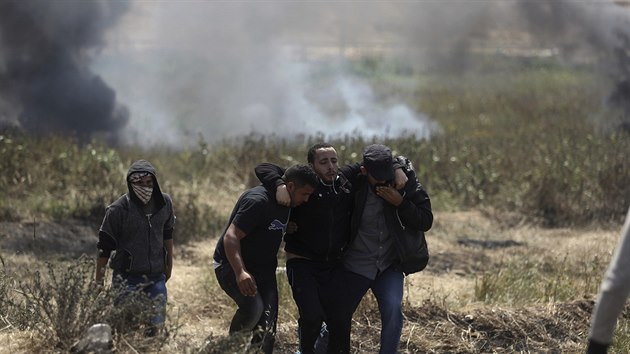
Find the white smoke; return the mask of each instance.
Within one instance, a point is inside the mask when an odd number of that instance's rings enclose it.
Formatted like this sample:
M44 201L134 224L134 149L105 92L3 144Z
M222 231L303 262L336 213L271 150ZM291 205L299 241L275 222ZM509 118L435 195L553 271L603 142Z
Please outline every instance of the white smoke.
M346 59L367 53L387 59L395 57L406 62L417 71L442 67L452 72L465 71L475 50L506 52L565 53L569 57L593 58L601 55L599 44L609 47L616 38L613 33L620 28L627 33L628 9L613 5L613 1L527 0L499 0L469 1L453 0L384 2L366 1L321 2L254 1L218 2L189 0L184 2L157 2L135 1L119 26L109 33L106 48L93 66L116 91L118 98L128 106L130 113L127 135L130 142L144 144L164 144L178 146L194 143L200 134L208 142L251 133L272 134L288 138L298 134L336 136L346 134L361 134L367 137L391 137L410 134L423 138L440 128L426 116L399 97L381 97L374 82L352 75Z
M135 2L122 25L109 35L109 45L96 63L96 68L116 89L118 95L129 108L131 119L128 125L128 140L133 143L179 145L195 142L199 134L209 142L251 133L272 134L287 138L300 134L306 135L319 134L332 137L348 134L384 137L414 135L423 138L430 135L435 126L427 116L390 97L387 101L378 98L369 82L349 74L342 49L371 43L364 36L377 33L373 23L366 23L355 17L353 6L309 3L300 5L283 2L189 2ZM362 10L373 18L380 11L372 5ZM327 74L316 74L327 69Z

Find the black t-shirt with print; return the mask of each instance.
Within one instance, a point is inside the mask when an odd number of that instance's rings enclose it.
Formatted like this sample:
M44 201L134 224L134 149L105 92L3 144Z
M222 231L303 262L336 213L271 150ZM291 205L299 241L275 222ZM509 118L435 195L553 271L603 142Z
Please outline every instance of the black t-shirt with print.
M290 208L279 205L272 194L261 185L248 190L241 195L234 208L228 222L227 226L233 223L247 235L240 242L242 259L248 271L276 270L277 264L277 253L286 229ZM223 264L229 263L225 253L223 242L225 230L219 240L214 253L215 262Z

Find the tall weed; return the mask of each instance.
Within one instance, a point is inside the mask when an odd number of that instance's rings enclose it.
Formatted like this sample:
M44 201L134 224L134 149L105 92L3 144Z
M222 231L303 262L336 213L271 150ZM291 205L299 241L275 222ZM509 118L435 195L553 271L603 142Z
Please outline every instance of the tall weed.
M494 210L520 213L528 220L550 226L582 225L597 222L620 222L630 204L630 161L627 157L630 147L630 134L600 129L606 110L601 105L601 86L596 76L583 68L569 68L540 60L521 67L510 64L493 72L487 69L459 76L417 74L413 77L403 77L395 69L376 76L374 70L391 70L368 59L355 65L356 72L377 83L378 97L385 100L394 95L402 95L408 103L441 127L428 139L418 139L412 136L385 139L351 134L327 139L337 148L340 164L360 162L363 147L373 141L390 145L396 154L406 155L414 162L420 182L426 187L437 211L490 207ZM112 148L93 143L82 145L73 140L59 137L30 137L17 132L0 132L0 220L17 220L79 218L102 218L105 206L127 191L124 176L129 163L139 158L147 158L156 165L164 191L175 196L184 239L193 239L218 227L217 219L226 218L230 210L216 209L207 201L214 196L216 186L238 186L230 190L240 191L259 182L252 171L259 162L271 162L284 166L305 161L308 146L325 139L323 133L295 137L264 136L257 134L210 143L200 136L195 147L182 150L163 148L142 149L138 147ZM413 78L418 86L408 85Z
M148 323L157 305L142 292L122 293L116 288L104 287L93 280L94 267L93 259L83 257L65 265L55 266L48 262L45 272L35 271L18 280L12 278L5 270L0 271L0 290L3 296L0 301L0 318L12 320L10 325L22 330L32 330L38 337L32 346L39 348L70 350L82 337L89 327L97 323L108 323L115 331L115 340L124 338L127 343L132 343L133 347L154 350L162 346L167 338L163 335L144 337L146 329L142 324ZM172 334L176 333L176 324L169 324L167 329Z
M541 260L515 259L506 264L502 265L499 271L485 272L475 280L475 299L487 303L498 303L519 306L534 303L563 302L589 295L597 292L600 276L604 266L598 257L591 260L583 260L571 264L566 257L562 259L550 258Z

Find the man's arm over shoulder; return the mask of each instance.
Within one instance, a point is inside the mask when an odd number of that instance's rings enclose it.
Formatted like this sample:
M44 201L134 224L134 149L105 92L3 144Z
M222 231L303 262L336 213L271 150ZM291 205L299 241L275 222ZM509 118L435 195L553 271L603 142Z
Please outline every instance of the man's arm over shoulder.
M260 182L268 189L275 192L276 187L285 183L282 178L283 174L284 176L285 169L281 167L274 164L268 163L261 163L255 167L255 173Z
M354 184L359 176L360 176L360 170L361 164L359 163L353 163L355 164L350 164L344 165L339 167L339 172L342 173L351 184Z
M402 155L398 155L400 156L396 156L393 160L393 165L394 169L402 169L406 172L414 170L413 165L409 159Z

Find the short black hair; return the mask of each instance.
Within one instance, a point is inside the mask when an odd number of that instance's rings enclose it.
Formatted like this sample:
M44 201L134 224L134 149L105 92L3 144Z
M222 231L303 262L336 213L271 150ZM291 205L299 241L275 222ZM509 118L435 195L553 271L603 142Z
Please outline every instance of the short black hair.
M320 142L322 143L317 143L310 147L307 154L307 162L310 163L314 163L315 155L317 150L321 149L330 148L334 148L331 144L324 142Z
M287 169L282 177L285 183L292 182L294 183L296 187L300 188L306 185L309 185L315 188L318 184L318 178L315 172L308 166L304 165L297 164L292 166Z

